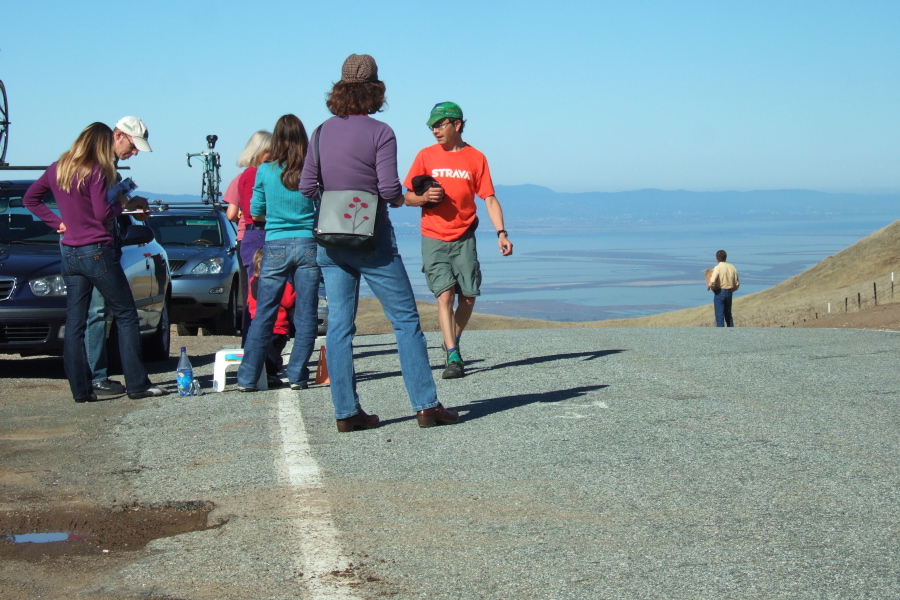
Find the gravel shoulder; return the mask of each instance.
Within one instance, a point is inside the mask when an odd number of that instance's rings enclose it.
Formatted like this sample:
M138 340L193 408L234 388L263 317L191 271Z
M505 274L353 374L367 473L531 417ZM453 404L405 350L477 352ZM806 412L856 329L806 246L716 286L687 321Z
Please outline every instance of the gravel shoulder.
M355 353L364 407L382 416L381 429L340 436L334 430L328 389L318 385L304 392L236 393L232 370L226 393L132 401L124 397L85 406L71 402L59 359L1 357L0 365L0 518L18 514L71 516L51 523L78 529L115 514L140 512L143 525L121 525L119 533L139 545L123 549L120 538L92 552L77 551L78 541L53 552L6 554L0 562L0 598L382 598L573 598L820 597L823 588L837 597L898 597L897 489L900 484L896 357L899 338L892 331L755 329L577 329L469 331L463 348L470 372L464 380L438 381L440 398L464 416L459 426L422 430L416 427L400 377L392 335L359 336ZM174 346L186 345L202 384L210 389L214 351L235 345L235 338L175 338ZM160 513L175 518L167 537L140 541L148 519ZM174 390L175 357L150 366L153 381ZM439 338L428 333L432 364L440 363ZM184 516L204 515L200 525ZM0 554L13 544L0 541Z

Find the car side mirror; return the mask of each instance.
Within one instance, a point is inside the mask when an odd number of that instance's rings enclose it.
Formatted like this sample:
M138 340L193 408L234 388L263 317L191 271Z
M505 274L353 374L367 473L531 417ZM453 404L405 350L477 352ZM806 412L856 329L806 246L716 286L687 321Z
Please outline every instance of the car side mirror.
M128 226L127 230L121 240L123 246L147 244L154 240L154 234L151 227L144 225L137 225L133 224Z

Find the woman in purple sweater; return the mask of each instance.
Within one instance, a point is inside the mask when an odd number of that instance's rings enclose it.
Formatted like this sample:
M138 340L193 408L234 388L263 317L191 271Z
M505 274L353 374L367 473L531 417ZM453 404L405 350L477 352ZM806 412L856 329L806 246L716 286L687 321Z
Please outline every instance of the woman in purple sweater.
M403 195L397 171L396 138L390 126L368 116L382 110L386 85L377 78L377 66L372 56L352 54L343 64L341 80L334 85L326 104L334 116L325 122L313 136L319 135L319 156L311 143L300 181L300 191L307 197L318 197L318 174L320 165L324 190L359 190L378 195L382 221L377 248L372 251L319 247L317 260L323 274L329 305L327 344L332 398L339 432L376 428L379 423L378 415L367 415L361 407L356 388L352 351L360 278L364 277L379 300L395 331L402 374L419 427L457 423L458 413L446 409L439 403L412 289L397 247L393 229L387 214L387 207L403 205Z
M31 212L62 235L62 271L67 291L66 335L64 341L64 367L75 402L89 402L98 400L92 389L92 374L84 349L85 326L92 292L95 286L101 293L114 316L118 327L120 355L129 398L135 399L164 395L160 389L152 386L142 361L138 316L128 281L119 262L121 251L115 247L111 221L126 209L147 209L146 199L140 198L128 201L123 197L108 199L108 190L117 180L112 130L103 123L93 123L83 130L74 143L27 191L23 203ZM42 201L51 192L60 210L61 219Z

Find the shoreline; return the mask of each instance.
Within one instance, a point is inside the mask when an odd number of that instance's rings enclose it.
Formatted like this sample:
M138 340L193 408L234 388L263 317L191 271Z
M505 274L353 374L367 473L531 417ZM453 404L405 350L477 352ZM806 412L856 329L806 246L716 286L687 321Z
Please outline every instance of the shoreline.
M567 321L561 322L515 317L500 316L474 312L465 330L563 329L584 328L713 327L715 323L711 301L709 305L643 317L598 321ZM744 326L759 327L839 328L867 329L900 331L900 301L860 309L856 312L825 314L798 319L788 324L766 324L750 323ZM391 325L384 315L380 302L376 298L362 297L359 302L356 325L358 335L364 335L392 333ZM423 332L440 332L437 316L437 304L423 301L416 301ZM741 304L735 300L735 316L738 327L741 327Z

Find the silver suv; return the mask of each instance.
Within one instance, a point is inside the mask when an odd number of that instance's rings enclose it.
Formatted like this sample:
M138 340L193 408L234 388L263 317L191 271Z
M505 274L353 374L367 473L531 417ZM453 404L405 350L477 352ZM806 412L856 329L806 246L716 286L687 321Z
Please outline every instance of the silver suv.
M171 322L178 324L179 335L195 334L201 326L216 335L237 335L240 329L242 310L239 282L239 265L236 250L236 227L217 206L181 207L171 204L163 210L153 213L146 222L153 230L157 241L166 249L172 279Z

